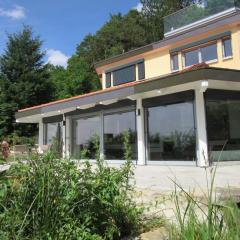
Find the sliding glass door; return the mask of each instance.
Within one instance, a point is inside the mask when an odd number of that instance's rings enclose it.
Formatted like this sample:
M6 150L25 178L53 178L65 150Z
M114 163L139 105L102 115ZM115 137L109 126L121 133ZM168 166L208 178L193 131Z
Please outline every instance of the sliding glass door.
M224 91L210 90L205 94L206 108L207 130L210 161L240 161L240 126L239 128L240 120L240 93L232 91Z
M77 119L73 119L72 123L73 125L72 151L72 154L74 158L79 159L83 158L88 159L95 159L97 148L99 144L100 128L101 124L100 117L98 116L92 116L94 117L81 118Z
M135 111L130 111L128 112L123 112L104 115L104 151L105 159L108 160L124 160L124 134L128 133L129 137L129 141L133 159L137 159L137 155L136 132L136 126Z
M159 102L154 104L155 106L146 108L147 136L147 157L148 161L195 161L196 157L196 137L195 132L194 109L193 101L179 102L171 101L171 95L168 104L166 100L162 101L159 97Z

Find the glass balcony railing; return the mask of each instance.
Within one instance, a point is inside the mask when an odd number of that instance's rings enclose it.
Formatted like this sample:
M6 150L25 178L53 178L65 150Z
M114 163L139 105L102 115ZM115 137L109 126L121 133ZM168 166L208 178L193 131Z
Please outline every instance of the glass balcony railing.
M195 4L192 5L179 11L165 17L164 20L164 32L165 34L169 34L174 31L181 28L186 27L189 25L202 20L206 18L214 17L214 15L218 15L221 13L230 11L232 9L236 9L240 7L240 0L202 0L201 3Z

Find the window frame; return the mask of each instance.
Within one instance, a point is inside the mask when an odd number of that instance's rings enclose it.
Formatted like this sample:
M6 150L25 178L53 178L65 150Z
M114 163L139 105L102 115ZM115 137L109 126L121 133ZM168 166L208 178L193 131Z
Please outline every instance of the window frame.
M145 138L145 147L146 145L145 151L146 161L148 164L155 165L162 165L166 164L171 165L183 165L196 166L197 162L197 139L196 116L195 97L195 93L194 95L194 99L191 100L189 99L177 101L169 101L169 103L166 102L151 106L145 106L144 109L144 118L145 126L144 124ZM154 160L150 159L149 154L149 117L148 112L150 108L153 108L163 106L168 106L177 104L181 104L184 103L191 103L192 105L193 117L193 121L195 137L195 158L192 160L186 161L185 159L181 159L175 160L177 159L159 160Z
M224 37L226 38L221 39L222 49L222 54L223 60L229 59L233 58L233 53L232 44L232 40L231 36L227 36L229 37ZM227 56L226 57L225 48L224 41L226 41L229 40L230 41L231 51L231 55Z
M189 52L197 50L198 52L198 63L195 63L198 64L204 63L202 56L202 54L201 49L205 47L211 46L212 45L216 45L216 51L217 49L217 43L218 41L216 40L214 41L208 42L208 43L197 46L192 48L186 49L182 51L183 61L183 66L184 68L188 68L195 65L195 64L194 64L187 66L186 65L186 59L185 54ZM218 55L218 51L217 54L217 58L215 59L210 60L205 62L205 63L209 64L218 62L219 57Z
M106 88L110 88L114 86L119 86L123 84L130 83L128 82L133 82L146 79L145 61L145 59L140 59L135 61L134 61L124 65L120 65L120 66L105 70L105 77L103 86ZM129 67L134 67L134 80L131 81L118 84L114 84L114 72L127 68ZM106 78L107 74L110 74L111 82L110 80L111 84L110 86L108 85L107 84ZM140 74L139 64L140 66L142 63L143 69L142 68L143 78L139 78Z
M86 119L99 117L100 126L102 123L102 120L101 113L102 112L98 111L93 113L88 113L77 115L75 115L71 116L71 136L70 140L71 144L70 151L71 158L72 157L74 153L74 138L73 140L74 134L74 121L77 121L82 119L86 120ZM101 126L99 131L100 135L100 137L99 135L100 141L101 142ZM100 148L101 147L101 143L100 142ZM85 159L81 159L79 160L83 160ZM91 159L89 160L93 160L95 159Z
M61 138L63 138L63 121L58 121L54 122L49 122L43 123L43 144L46 145L52 146L51 145L53 144L51 143L53 142L48 143L48 138L49 134L48 129L48 124L58 124L56 125L60 124L61 130ZM50 140L52 141L52 139ZM57 127L58 129L58 126Z
M134 65L125 66L127 67L120 68L111 72L112 78L112 84L113 86L117 86L128 83L133 82L137 80L137 75L136 77L137 73L136 64L132 64ZM115 80L117 79L114 79L114 74L115 72L127 69L128 68L133 68L134 72L134 76L133 80L125 82L117 83L116 85Z
M176 53L172 53L170 56L170 62L171 68L171 72L178 72L180 68L179 67L179 56L178 52ZM177 57L177 64L178 68L176 69L174 69L173 58L176 57Z
M112 87L112 72L106 72L105 75L105 88L109 88ZM110 81L108 85L107 82L107 77L109 74L109 79L108 80Z
M70 143L71 147L70 148L70 155L72 159L74 159L73 152L73 135L74 129L73 122L74 120L83 119L94 117L100 117L100 127L99 125L100 131L100 153L104 153L104 115L108 115L120 113L131 112L133 111L135 114L135 124L136 130L137 132L137 127L136 123L137 119L136 114L136 106L134 105L127 106L122 106L122 107L107 109L101 110L94 112L87 113L83 113L72 115L71 114L70 120L71 124L70 131L71 132ZM111 164L112 163L116 164L120 163L121 164L126 162L125 160L117 159L115 160L107 160L105 161ZM95 162L96 162L96 159L91 159L88 161ZM139 160L137 159L136 159L131 160L136 162ZM138 153L137 148L135 152ZM137 147L138 147L136 143L136 149ZM80 159L83 160L87 160L85 159ZM136 137L136 141L137 143L137 139Z
M104 137L105 131L105 127L104 123L105 121L104 117L107 116L117 114L122 114L126 113L133 112L134 114L135 119L134 120L136 136L136 140L135 144L136 152L137 159L132 159L132 162L137 162L138 160L138 147L137 130L137 122L136 109L131 107L123 107L125 108L116 109L103 112L102 115L102 135L100 139L102 139L103 143L102 141L104 156L105 154L105 142ZM125 159L105 159L105 161L112 163L124 162L127 160Z

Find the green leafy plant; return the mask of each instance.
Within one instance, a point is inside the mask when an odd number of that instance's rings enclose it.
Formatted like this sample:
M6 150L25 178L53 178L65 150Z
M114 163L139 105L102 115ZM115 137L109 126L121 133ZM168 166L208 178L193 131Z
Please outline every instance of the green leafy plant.
M96 153L97 163L94 167L87 161L81 162L80 167L70 160L56 158L55 154L51 152L43 156L31 156L27 163L20 162L12 166L1 179L2 189L0 196L0 239L82 239L87 240L114 239L118 239L136 234L139 230L141 225L141 220L142 208L138 208L133 200L134 190L131 180L133 176L131 165L126 163L119 169L110 167L100 158L99 150ZM96 149L100 149L99 148L99 142L95 140Z

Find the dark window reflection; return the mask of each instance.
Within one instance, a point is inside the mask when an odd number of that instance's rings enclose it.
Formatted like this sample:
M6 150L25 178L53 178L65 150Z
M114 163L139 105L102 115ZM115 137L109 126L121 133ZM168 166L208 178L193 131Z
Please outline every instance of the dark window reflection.
M122 84L129 82L135 81L136 79L136 67L137 66L134 65L130 66L117 70L113 72L113 84L114 86Z
M240 120L240 100L228 100L226 97L226 100L214 100L206 99L207 128L208 140L210 156L210 160L215 161L229 161L240 160L240 126L239 128Z
M96 155L96 143L99 144L100 128L101 124L100 123L100 117L96 116L97 117L84 118L73 120L73 147L72 151L75 158L84 159L95 159Z
M135 116L135 112L126 112L122 113L117 113L109 115L105 115L104 118L104 141L105 159L108 160L124 160L123 136L123 135L125 131L129 131L130 135L130 144L131 146L133 159L137 159L136 152L137 145L136 144L136 129Z
M62 122L55 122L53 123L48 123L44 126L46 126L45 131L45 144L48 145L52 145L54 142L55 141L61 142L62 140Z
M195 150L196 146L195 139L195 130L194 123L193 104L190 102L186 102L184 103L180 103L149 108L148 109L148 160L152 161L175 160L185 160L191 161L195 159Z

